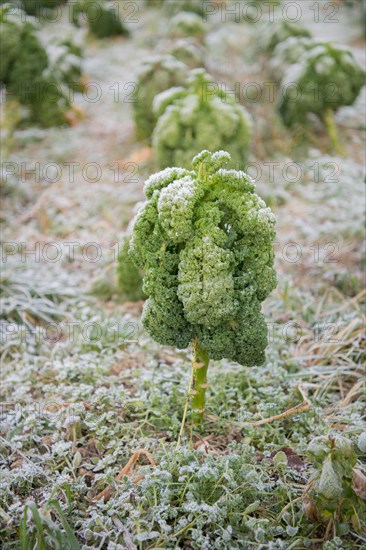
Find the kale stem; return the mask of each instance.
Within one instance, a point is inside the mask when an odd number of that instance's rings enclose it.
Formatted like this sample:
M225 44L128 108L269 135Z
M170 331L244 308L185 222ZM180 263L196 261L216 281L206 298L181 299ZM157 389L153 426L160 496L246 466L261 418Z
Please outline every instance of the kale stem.
M329 136L332 148L336 153L343 154L343 150L339 140L338 132L336 124L334 118L334 114L332 108L327 108L324 113L322 118L325 126L327 130L328 136Z
M195 424L199 425L202 423L204 414L206 397L207 381L207 372L209 364L209 358L205 350L201 347L197 338L192 343L193 352L192 365L192 381L193 381L191 390L192 398L193 417Z
M209 363L209 357L200 345L197 337L192 343L192 348L193 352L192 363L191 376L188 390L181 424L177 442L177 449L180 445L183 433L188 409L190 397L192 396L193 417L195 424L200 425L203 420L205 405L205 398L207 386L207 371Z

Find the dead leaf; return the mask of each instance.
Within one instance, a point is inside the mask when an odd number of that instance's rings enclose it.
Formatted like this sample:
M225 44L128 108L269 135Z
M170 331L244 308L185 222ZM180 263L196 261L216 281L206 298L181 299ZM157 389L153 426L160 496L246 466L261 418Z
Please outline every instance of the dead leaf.
M137 353L125 355L121 360L115 363L111 366L109 370L110 374L118 376L122 371L127 370L133 368L139 367L143 364L144 358L143 354Z
M176 357L169 355L165 353L161 353L159 357L160 357L161 361L165 363L165 364L172 365L176 362Z
M152 157L154 153L153 154L153 149L149 147L144 147L140 149L139 149L133 153L132 154L131 156L126 159L117 161L118 164L121 168L128 163L135 163L137 164L146 160Z
M303 500L303 506L304 512L308 519L313 523L317 523L319 520L318 513L316 508L314 504L308 495L306 495Z
M133 470L135 465L138 460L142 455L146 457L150 463L151 466L155 467L156 464L151 454L145 449L140 449L134 453L127 463L120 471L115 480L117 484L121 481L124 476L130 476ZM111 497L114 490L108 487L101 492L92 499L95 500L99 500L104 499L104 502L107 502ZM135 483L139 482L144 477L138 476L132 481Z
M51 445L52 447L53 441L51 436L46 436L41 439L41 444L39 448L39 450L41 453L42 454L49 452Z
M80 86L82 89L82 91L85 91L89 84L89 77L85 74L83 74L80 79L79 84L80 82Z
M79 124L81 120L85 118L85 112L81 107L73 105L70 110L66 112L65 117L65 118L67 122L71 127L75 127Z
M113 517L113 521L118 530L123 534L124 541L126 545L126 550L137 550L137 548L132 539L132 535L117 517Z
M12 463L10 467L11 470L22 467L22 466L24 463L24 459L20 458L12 462Z
M366 477L364 473L359 469L355 467L352 481L352 485L355 492L361 499L366 501Z

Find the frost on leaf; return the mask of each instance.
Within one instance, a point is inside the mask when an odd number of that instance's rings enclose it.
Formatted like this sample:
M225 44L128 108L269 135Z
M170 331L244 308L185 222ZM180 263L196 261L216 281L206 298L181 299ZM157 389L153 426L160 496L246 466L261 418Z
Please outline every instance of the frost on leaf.
M172 56L165 55L153 56L145 61L140 68L137 83L137 91L133 102L134 116L138 138L142 139L150 136L154 129L157 118L153 110L153 102L156 95L170 88L180 86L185 83L187 74L187 68L185 64L180 62Z
M281 83L278 106L279 112L285 124L291 126L297 123L305 123L309 113L313 113L322 118L327 110L335 111L342 106L351 105L356 100L361 88L365 83L365 72L358 64L350 51L344 48L327 43L314 43L314 47L307 49L298 62L288 67ZM296 91L295 95L285 91L289 85Z
M150 177L145 186L148 200L136 216L130 247L130 254L133 260L144 272L143 290L149 298L144 308L143 325L158 343L184 348L197 336L211 359L227 358L247 365L260 364L264 359L264 353L267 343L267 330L261 310L261 303L276 285L272 245L275 234L275 218L271 211L254 191L254 183L244 172L223 168L230 162L230 154L221 150L214 153L204 150L193 158L191 171L178 168L168 168Z
M251 136L251 119L245 108L233 99L231 94L222 92L209 75L202 69L194 69L190 74L187 89L175 89L164 92L154 99L156 111L160 116L153 134L153 144L157 154L158 163L161 168L173 165L190 167L192 158L197 152L210 146L211 150L219 150L224 148L231 156L233 162L243 166L246 159Z
M182 242L188 240L193 234L192 220L193 216L195 203L200 197L202 193L190 176L186 176L181 179L173 182L169 186L164 188L160 194L158 205L159 219L162 226L171 240L176 243Z
M265 44L265 49L270 52L279 44L280 44L290 37L303 37L310 38L310 33L301 23L287 20L281 18L267 25L267 30Z

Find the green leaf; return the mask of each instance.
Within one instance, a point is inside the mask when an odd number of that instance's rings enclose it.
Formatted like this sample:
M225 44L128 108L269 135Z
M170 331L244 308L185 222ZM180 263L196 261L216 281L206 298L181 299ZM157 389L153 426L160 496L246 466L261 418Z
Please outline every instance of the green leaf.
M79 451L77 451L74 456L72 465L74 470L75 469L78 468L81 463L82 459L82 457Z
M256 500L256 501L246 507L244 511L244 515L248 515L252 513L258 509L260 505L260 501L258 500Z
M324 463L323 466L319 483L319 493L327 499L330 500L334 500L340 497L342 493L342 485L341 480L334 470L331 459L329 456Z
M66 533L68 545L68 549L71 550L80 550L80 546L76 538L74 533L71 528L61 508L59 502L55 501L52 501L49 503L53 505L59 515L64 529Z
M287 458L286 454L282 451L280 451L274 456L273 461L276 466L286 465L287 463Z
M45 542L43 528L42 520L37 508L36 503L32 502L27 505L27 508L31 511L33 519L37 529L38 539L37 550L47 550L47 546Z

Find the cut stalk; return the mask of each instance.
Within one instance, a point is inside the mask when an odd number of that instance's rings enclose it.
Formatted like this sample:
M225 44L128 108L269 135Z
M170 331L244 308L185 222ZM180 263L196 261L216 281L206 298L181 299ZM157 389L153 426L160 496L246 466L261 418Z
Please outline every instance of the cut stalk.
M200 345L198 339L194 339L192 346L193 350L192 367L192 387L191 389L192 401L193 419L195 424L199 425L202 423L204 414L206 398L207 380L207 373L209 362L209 358L206 352Z

